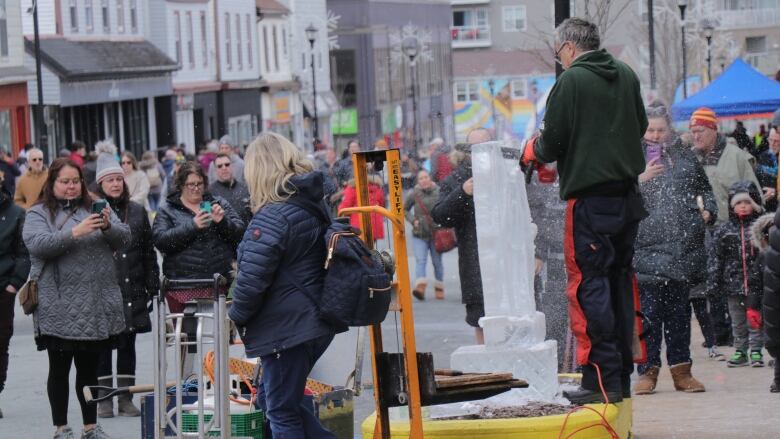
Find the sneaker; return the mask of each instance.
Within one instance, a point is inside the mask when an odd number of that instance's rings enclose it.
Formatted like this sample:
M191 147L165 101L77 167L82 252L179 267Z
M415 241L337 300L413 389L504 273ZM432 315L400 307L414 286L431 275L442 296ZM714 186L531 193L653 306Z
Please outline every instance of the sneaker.
M81 436L81 439L111 439L102 429L101 425L97 425L89 431L84 431Z
M718 351L716 346L711 346L713 347L708 348L708 355L711 360L722 361L726 361L726 359L724 355Z
M65 428L64 428L60 431L56 432L54 436L53 435L53 439L75 439L74 433L72 429L71 428L66 426Z
M733 368L734 367L743 367L748 365L748 360L747 356L744 352L737 350L727 362L727 367Z
M763 354L759 351L752 351L750 354L750 365L753 367L764 367Z

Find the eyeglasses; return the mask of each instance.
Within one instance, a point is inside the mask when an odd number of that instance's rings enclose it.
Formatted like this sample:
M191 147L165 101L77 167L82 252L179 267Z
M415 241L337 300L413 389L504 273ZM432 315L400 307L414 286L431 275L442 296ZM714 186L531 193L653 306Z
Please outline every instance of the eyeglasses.
M33 162L42 162L43 160L43 158L31 158L30 161Z
M130 161L121 161L121 164L124 165L128 164L132 164L132 162Z
M78 185L82 182L80 178L75 178L73 179L57 179L56 182L62 185Z
M560 58L560 53L563 49L568 41L564 41L560 46L554 53L554 58L557 63L561 63L562 62Z
M219 169L230 167L231 163L226 163L222 164L218 164L215 166Z
M189 189L193 190L200 189L204 187L204 183L203 182L199 182L195 183L193 182L189 182L191 183L185 183L185 186Z

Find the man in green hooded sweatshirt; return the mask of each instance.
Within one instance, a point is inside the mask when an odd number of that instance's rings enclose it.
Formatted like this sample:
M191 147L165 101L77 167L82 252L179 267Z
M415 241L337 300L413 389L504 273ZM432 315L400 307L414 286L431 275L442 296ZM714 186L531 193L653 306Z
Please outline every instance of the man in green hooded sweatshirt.
M632 262L639 221L647 215L637 182L646 165L640 141L648 125L636 73L601 48L598 30L594 24L580 18L570 18L560 24L555 33L555 57L565 70L556 82L549 95L541 134L527 143L522 160L523 165L556 162L560 177L560 195L567 203L564 240L564 253L568 276L567 289L571 326L577 340L577 360L583 371L581 389L563 393L572 403L617 402L630 395L630 376L633 371L633 361L644 361L644 348L640 339L641 323L637 313L639 305Z

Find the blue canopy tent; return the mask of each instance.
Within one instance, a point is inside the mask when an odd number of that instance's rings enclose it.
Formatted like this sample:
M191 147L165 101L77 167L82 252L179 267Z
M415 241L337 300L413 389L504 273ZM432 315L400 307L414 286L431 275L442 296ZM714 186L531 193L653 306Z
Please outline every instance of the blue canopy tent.
M672 105L672 116L675 121L681 121L689 119L694 111L701 107L707 107L715 111L719 118L756 117L770 117L773 112L780 108L780 83L767 77L740 59L736 59L719 77L697 93L682 101Z

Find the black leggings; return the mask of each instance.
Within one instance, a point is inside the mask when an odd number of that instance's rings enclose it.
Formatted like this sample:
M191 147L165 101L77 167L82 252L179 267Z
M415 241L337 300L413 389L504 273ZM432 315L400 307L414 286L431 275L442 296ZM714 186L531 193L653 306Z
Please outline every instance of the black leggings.
M84 425L96 424L96 405L86 403L82 390L84 386L97 385L97 369L99 352L83 351L63 351L48 349L49 369L47 390L52 413L53 423L56 427L67 425L67 421L69 393L69 375L72 362L76 364L76 379L75 388L81 408Z

